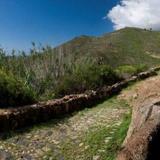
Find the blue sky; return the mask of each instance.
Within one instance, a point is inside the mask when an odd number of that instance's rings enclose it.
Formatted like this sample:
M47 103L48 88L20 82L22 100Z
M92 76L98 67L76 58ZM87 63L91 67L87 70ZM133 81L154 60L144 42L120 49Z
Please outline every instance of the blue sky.
M6 49L11 50L11 48L28 50L31 46L31 42L33 41L37 43L41 42L43 45L49 44L55 46L75 37L81 35L100 35L104 33L109 32L113 30L113 24L108 20L104 20L103 18L108 12L114 6L118 3L118 0L0 0L0 45Z

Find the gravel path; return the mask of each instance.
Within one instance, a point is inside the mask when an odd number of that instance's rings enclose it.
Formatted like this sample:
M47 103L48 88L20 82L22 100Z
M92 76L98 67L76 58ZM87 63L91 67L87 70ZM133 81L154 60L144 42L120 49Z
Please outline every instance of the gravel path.
M3 135L0 141L0 154L3 160L4 159L10 160L14 159L19 160L47 160L45 159L54 160L56 159L61 160L65 160L65 158L61 152L63 144L70 140L71 140L80 147L84 145L81 141L81 138L89 129L96 128L103 126L107 126L109 127L114 124L116 125L120 125L123 115L129 112L129 108L122 106L117 102L113 102L112 100L109 100L93 108L84 110L73 114L73 115L62 120L53 120L47 123L36 126L32 128L28 128L24 130L12 133L6 137L6 135ZM51 157L46 156L48 152L53 152L53 156L54 155L59 158ZM84 148L88 148L85 145ZM94 160L97 157L93 157Z

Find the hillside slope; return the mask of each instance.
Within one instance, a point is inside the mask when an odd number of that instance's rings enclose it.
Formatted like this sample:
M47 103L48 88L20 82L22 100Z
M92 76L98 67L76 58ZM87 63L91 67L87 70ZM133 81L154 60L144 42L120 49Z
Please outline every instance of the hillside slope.
M150 66L156 64L160 62L160 32L152 31L145 30L136 28L125 28L115 32L103 35L103 36L98 37L82 36L75 38L72 40L63 44L54 50L63 56L66 57L70 55L75 56L77 59L83 56L90 56L94 58L95 60L103 62L108 64L114 67L121 65L128 64L137 64L142 63Z
M114 32L106 34L100 37L82 36L73 39L55 48L49 47L37 47L34 43L29 55L25 54L24 52L16 53L16 55L8 56L4 56L4 52L0 51L0 68L4 69L4 68L25 81L25 84L31 86L41 100L51 99L57 97L61 97L67 94L77 93L81 93L87 90L91 90L101 86L107 85L118 81L122 78L125 78L142 71L148 67L156 66L160 64L160 32L145 30L146 29L129 28L125 28Z
M121 151L118 156L117 160L159 160L160 158L159 150L158 149L160 145L159 141L160 137L159 138L160 132L160 121L159 117L160 111L160 75L157 76L153 77L152 77L140 82L135 85L134 85L127 90L124 90L119 96L120 99L127 100L127 101L132 107L132 118L130 126L128 132L127 136L123 144Z

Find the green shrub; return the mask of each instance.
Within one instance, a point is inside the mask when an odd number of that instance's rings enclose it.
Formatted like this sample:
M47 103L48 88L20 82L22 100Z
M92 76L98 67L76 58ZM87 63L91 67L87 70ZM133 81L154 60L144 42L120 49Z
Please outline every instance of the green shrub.
M87 90L95 89L104 85L110 85L120 80L120 79L114 71L113 69L105 65L86 64L77 66L74 72L72 74L63 76L56 88L55 91L55 95L56 97L60 97L65 95L68 94L77 93L81 93Z
M141 72L147 69L146 65L140 64L142 65L133 65L135 66L131 65L125 65L119 66L116 70L116 72L120 77L127 78L131 76Z
M27 86L23 83L23 81L17 78L12 74L8 72L8 73L2 70L0 70L0 106L1 108L6 107L20 106L24 105L31 104L34 102L35 102L35 95L33 91Z
M145 71L150 68L143 64L139 64L141 65L136 65L136 73L135 74Z

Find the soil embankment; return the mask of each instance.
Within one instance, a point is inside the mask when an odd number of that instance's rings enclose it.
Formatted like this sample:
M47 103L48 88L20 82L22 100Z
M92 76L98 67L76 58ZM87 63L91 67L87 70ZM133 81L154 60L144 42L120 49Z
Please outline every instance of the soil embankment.
M129 129L128 134L123 145L122 149L119 154L117 159L120 160L159 160L160 158L160 154L159 150L160 144L160 77L158 74L158 76L150 78L139 83L134 86L129 90L123 92L119 97L126 100L133 106L132 121Z

